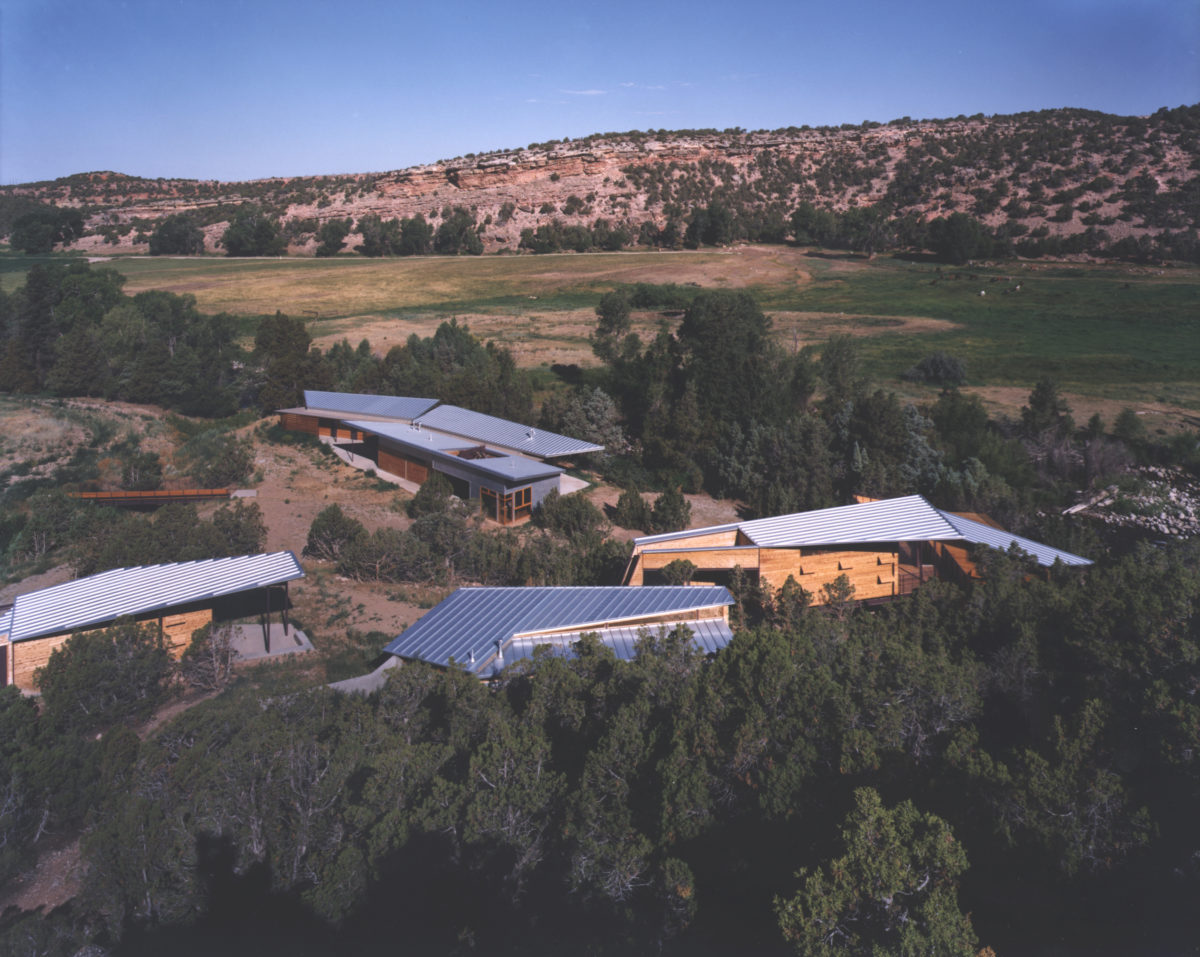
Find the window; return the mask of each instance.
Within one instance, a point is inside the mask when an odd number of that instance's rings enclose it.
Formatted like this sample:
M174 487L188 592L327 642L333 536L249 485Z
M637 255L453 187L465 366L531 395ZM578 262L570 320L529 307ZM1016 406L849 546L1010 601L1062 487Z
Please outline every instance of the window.
M532 515L532 487L525 487L502 497L496 492L487 488L481 488L480 493L483 514L488 518L506 525Z
M499 496L493 490L483 487L480 492L482 511L485 517L495 521L500 521L500 507Z

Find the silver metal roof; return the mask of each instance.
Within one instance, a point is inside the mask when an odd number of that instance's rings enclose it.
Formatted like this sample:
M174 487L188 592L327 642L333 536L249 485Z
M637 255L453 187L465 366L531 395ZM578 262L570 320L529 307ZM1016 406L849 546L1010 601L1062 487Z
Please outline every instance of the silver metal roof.
M653 616L686 613L733 604L729 591L719 586L696 587L690 586L610 587L475 587L458 589L391 642L384 650L399 657L417 659L444 666L454 663L478 675L489 675L507 656L514 637L535 632L579 632L620 627L624 623Z
M471 470L504 480L509 485L562 474L562 469L539 460L512 455L497 455L491 458L469 459L452 455L453 451L476 447L480 443L457 436L449 436L436 431L398 423L383 423L364 420L344 420L348 426L378 435L414 451L425 453L431 460L445 462L467 470Z
M919 495L902 497L779 516L635 539L635 545L654 544L724 531L739 530L754 544L761 547L813 547L905 541L966 541L1005 550L1014 543L1035 557L1041 565L1052 565L1056 559L1071 565L1091 564L1090 560L935 508Z
M602 446L451 405L441 405L418 417L421 425L503 447L538 458L549 458L603 451Z
M304 390L305 406L311 411L328 411L338 413L377 416L411 421L436 405L438 400L426 398L387 396L322 391L317 390Z
M478 446L477 442L458 436L453 436L403 423L395 423L366 420L347 419L343 420L346 426L375 434L414 448L431 452L459 450Z
M1086 566L1094 563L1090 560L1081 556L1037 542L949 512L938 510L942 517L956 529L964 540L976 544L984 545L1001 550L1007 550L1014 544L1034 558L1040 565L1049 566L1059 561L1072 566Z
M14 642L102 624L127 615L135 615L302 578L304 574L292 551L117 569L17 596L12 611L10 640Z
M516 660L532 657L535 649L542 646L550 646L556 654L566 657L574 657L573 645L586 631L578 631L567 634L548 636L516 637L504 650L504 662L506 666ZM637 642L647 630L653 636L670 630L670 626L658 625L645 628L627 627L590 630L598 634L601 642L611 648L618 659L631 660L635 655ZM732 640L733 634L727 622L719 618L683 622L691 632L694 644L701 653L714 653L726 647Z
M752 542L763 547L780 546L800 546L898 541L937 540L957 536L956 530L918 494L905 497L825 509L751 521L742 524L741 530Z

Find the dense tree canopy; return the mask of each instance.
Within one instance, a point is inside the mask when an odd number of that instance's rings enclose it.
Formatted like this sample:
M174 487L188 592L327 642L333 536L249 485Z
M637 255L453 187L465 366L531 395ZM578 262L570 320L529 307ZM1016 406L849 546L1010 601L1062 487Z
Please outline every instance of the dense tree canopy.
M154 403L198 415L224 415L236 410L240 396L236 364L241 354L235 343L236 324L230 315L200 315L193 297L154 290L127 297L121 291L125 278L113 269L91 269L85 262L33 266L8 303L10 315L0 347L0 389L24 392L51 391L60 395L90 395L136 402Z
M182 213L166 217L158 222L149 239L149 255L192 255L202 253L205 247L203 231L189 215Z
M248 204L239 209L223 234L222 241L228 256L273 256L282 255L286 248L286 240L281 234L279 222L259 206Z
M83 234L83 215L79 209L48 206L22 214L13 222L10 242L13 248L30 255L49 254L57 244L68 246Z

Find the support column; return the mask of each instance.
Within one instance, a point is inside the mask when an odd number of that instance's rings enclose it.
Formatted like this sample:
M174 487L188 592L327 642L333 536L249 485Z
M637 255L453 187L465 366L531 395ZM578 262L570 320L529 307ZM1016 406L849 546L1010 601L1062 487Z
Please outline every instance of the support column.
M269 632L270 626L270 585L263 590L265 591L266 605L265 614L263 618L263 631L265 652L270 655L270 636Z
M290 602L290 597L289 582L284 582L283 586L284 592L284 600L281 614L284 628L284 636L287 637L289 633L288 609Z

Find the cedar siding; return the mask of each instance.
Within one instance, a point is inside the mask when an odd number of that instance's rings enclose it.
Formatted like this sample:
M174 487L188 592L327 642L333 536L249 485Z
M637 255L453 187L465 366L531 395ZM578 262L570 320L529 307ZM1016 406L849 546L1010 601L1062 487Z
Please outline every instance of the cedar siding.
M675 560L686 559L696 567L694 583L725 581L736 567L757 578L762 585L776 591L792 577L819 605L827 600L824 589L843 575L852 587L855 600L882 600L910 593L917 585L940 576L960 580L979 577L979 570L967 553L973 544L1004 550L1016 546L1046 568L1058 562L1079 567L1091 564L1088 559L1006 532L987 516L940 511L916 495L896 499L862 502L852 505L636 539L625 583L637 587L659 579L659 571Z
M0 613L0 658L4 665L0 685L15 684L26 692L35 690L37 669L46 666L54 649L62 646L72 634L103 630L124 617L157 629L174 658L181 657L196 630L213 621L255 617L268 623L273 612L278 610L287 629L288 583L305 575L291 552L279 552L115 569L17 595L10 611Z
M96 632L112 626L115 622L108 622L98 627L63 633L17 642L9 646L10 669L9 682L26 691L37 690L36 671L47 665L54 650L63 646L72 634ZM212 607L202 607L188 611L170 610L161 615L139 616L135 618L138 623L156 628L163 637L166 647L176 660L180 659L190 643L194 632L213 621Z

